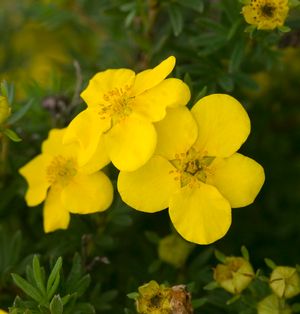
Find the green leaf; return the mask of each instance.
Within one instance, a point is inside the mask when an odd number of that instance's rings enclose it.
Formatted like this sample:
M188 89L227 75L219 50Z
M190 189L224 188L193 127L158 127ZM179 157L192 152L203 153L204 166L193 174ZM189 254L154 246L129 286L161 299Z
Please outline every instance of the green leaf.
M275 262L268 258L265 258L264 260L267 266L272 269L274 269L278 266L275 264Z
M29 110L33 103L33 100L31 99L23 106L17 111L12 113L12 115L8 118L7 122L10 126L11 125L15 123L21 119L27 112Z
M55 292L58 286L60 280L60 276L59 273L61 269L62 265L62 259L63 258L59 257L56 262L51 272L47 282L47 286L46 290L47 292L47 296L51 298L52 296Z
M40 265L38 256L36 255L34 255L33 260L33 266L32 264L34 279L36 284L39 289L42 293L44 296L46 293L46 291L45 284L42 272Z
M219 262L220 261L221 263L225 263L226 257L223 253L216 249L214 252L215 256Z
M138 292L130 292L132 293L128 293L127 296L130 300L131 299L136 300L138 298L139 294Z
M283 25L284 26L279 26L278 29L280 32L285 33L292 31L291 30L291 28L287 26Z
M207 86L204 86L196 96L195 98L195 102L196 102L205 96L206 96L207 92Z
M237 294L239 295L236 295L229 299L226 303L226 305L230 305L234 303L238 300L240 299L241 295Z
M210 291L220 287L218 283L215 281L213 281L209 283L202 288L205 290Z
M288 2L290 8L296 7L300 5L300 1L298 0L289 0L289 4Z
M192 303L193 309L196 309L202 306L209 301L208 300L208 299L204 297L202 298L192 300Z
M23 140L12 130L7 128L2 131L9 139L10 139L15 142L19 142Z
M247 250L246 246L243 245L241 248L241 252L243 257L248 261L250 260L249 255L248 248Z
M239 70L239 68L244 56L245 46L245 41L243 40L239 40L234 47L231 54L229 65L229 73L235 72Z
M169 7L168 5L168 12L174 35L177 36L182 32L183 26L183 19L181 11L178 7L174 5L170 5Z
M39 303L43 304L43 297L38 290L29 283L24 279L17 274L12 273L11 275L13 279L13 280L18 287L23 290L26 294Z
M59 295L55 295L52 300L50 304L50 308L51 314L62 314L63 312L63 304L61 299Z
M160 238L157 233L150 231L145 231L145 235L148 241L153 244L157 245L159 243L160 239Z

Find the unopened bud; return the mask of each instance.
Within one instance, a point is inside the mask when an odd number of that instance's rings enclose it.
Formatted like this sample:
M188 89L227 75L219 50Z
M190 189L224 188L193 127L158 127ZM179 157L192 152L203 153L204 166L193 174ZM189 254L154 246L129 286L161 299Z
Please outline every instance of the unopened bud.
M185 264L186 260L193 249L195 245L186 241L177 234L175 233L167 236L160 241L159 244L158 250L159 258L163 261L172 265L177 268L181 267Z
M291 314L292 312L291 308L283 301L285 300L280 299L275 295L270 295L259 302L257 307L258 313L259 314Z
M233 294L238 294L246 288L251 282L254 276L254 272L252 267L250 263L245 259L241 257L226 257L224 264L218 264L214 271L214 278L222 288L229 292Z
M296 269L292 267L278 266L273 271L270 277L270 285L273 291L278 297L283 298L291 298L299 294L300 292L300 280L299 275Z
M10 115L11 113L11 109L9 105L6 97L0 95L0 125L5 122Z

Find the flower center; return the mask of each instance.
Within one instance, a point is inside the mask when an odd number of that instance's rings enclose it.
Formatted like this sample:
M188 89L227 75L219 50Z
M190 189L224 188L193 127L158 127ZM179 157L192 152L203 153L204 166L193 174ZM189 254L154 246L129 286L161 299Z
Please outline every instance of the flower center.
M275 7L270 4L266 4L262 6L261 7L261 11L262 15L266 17L271 18L274 16Z
M205 183L206 181L207 175L210 171L209 167L215 158L210 156L201 156L195 149L191 148L187 153L180 154L175 156L175 159L171 161L177 170L176 172L179 174L179 178L181 183L181 187L188 185L192 185L200 181Z
M132 86L126 85L123 87L115 88L106 93L103 97L104 103L99 105L101 106L99 113L102 119L111 118L112 120L112 125L116 124L121 120L130 115L132 111L132 104L134 97L130 95L131 87Z
M77 171L76 163L74 159L70 158L68 159L60 155L54 157L51 163L47 168L46 170L48 182L52 185L53 184L59 184L65 186L70 182L72 178L76 175Z

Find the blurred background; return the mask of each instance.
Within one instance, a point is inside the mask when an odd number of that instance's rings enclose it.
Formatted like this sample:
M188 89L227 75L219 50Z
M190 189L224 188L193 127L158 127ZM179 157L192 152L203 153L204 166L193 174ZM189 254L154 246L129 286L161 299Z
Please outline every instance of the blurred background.
M280 264L293 265L300 262L300 33L300 9L291 10L286 25L291 28L291 32L267 31L245 32L246 24L241 13L241 4L234 0L210 1L198 0L41 0L2 0L0 11L0 78L13 85L15 94L11 110L16 111L27 106L26 113L12 127L23 140L18 143L10 142L6 153L0 181L0 306L10 306L18 290L13 286L9 273L13 271L22 274L32 253L39 253L44 262L62 256L66 264L71 263L74 252L79 252L87 271L91 274L92 282L88 297L98 312L123 313L121 309L132 303L125 295L151 279L173 283L194 281L197 288L203 286L212 276L210 270L215 262L211 252L216 248L228 255L239 255L241 245L247 245L254 267L264 267L264 258L268 257ZM235 97L244 105L251 119L252 132L240 151L259 162L265 169L266 181L254 204L247 207L233 210L233 223L227 235L212 246L193 246L185 262L178 267L164 261L159 257L158 248L161 239L172 232L167 211L156 214L141 214L125 206L117 196L111 209L99 215L79 216L73 214L70 229L45 235L42 229L42 206L28 208L23 199L27 184L18 174L18 169L40 152L40 145L51 128L65 126L85 106L78 96L93 74L108 68L128 67L137 71L154 66L169 55L174 55L178 61L173 75L184 80L192 90L191 106L199 98L212 93L226 93ZM22 234L18 250L11 241L19 229ZM106 170L116 181L117 171L110 166ZM166 254L172 254L173 245L164 248ZM205 313L220 313L215 311Z

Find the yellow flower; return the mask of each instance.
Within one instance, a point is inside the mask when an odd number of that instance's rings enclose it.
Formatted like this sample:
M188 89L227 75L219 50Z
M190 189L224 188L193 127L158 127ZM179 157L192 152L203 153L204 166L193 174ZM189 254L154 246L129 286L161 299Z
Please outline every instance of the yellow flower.
M254 277L254 272L252 267L250 263L245 259L241 257L227 257L224 262L224 264L218 264L214 271L214 278L219 284L222 288L229 292L233 294L237 294L241 293L244 289L248 287Z
M5 122L10 115L11 113L11 109L9 105L6 97L0 95L0 125Z
M288 14L289 9L288 0L249 0L249 3L242 8L242 12L247 23L248 23L257 27L257 29L267 30L271 30L284 25L284 23Z
M299 294L300 292L300 278L296 268L284 266L277 266L273 271L270 278L270 285L273 291L278 297L283 298L291 298Z
M182 237L189 241L201 244L209 244L224 236L231 223L231 207L243 207L252 203L260 190L264 181L264 172L262 167L253 160L236 152L249 135L250 131L250 123L248 115L240 103L232 97L222 94L215 94L203 98L196 103L190 112L186 107L170 108L164 120L155 124L158 135L158 141L156 153L144 166L133 172L120 172L118 180L118 189L124 202L138 210L151 213L159 211L169 207L169 214L175 228Z
M0 314L9 314L5 311L0 309Z
M171 56L154 68L135 74L131 69L111 69L98 73L91 79L87 88L82 92L81 97L88 103L88 108L79 114L70 124L66 132L65 142L79 141L83 149L78 161L81 165L89 160L94 153L99 140L103 141L107 152L112 162L118 169L126 171L133 171L147 162L153 154L156 146L157 138L156 132L152 122L161 121L166 113L166 107L175 107L187 104L190 98L189 88L181 80L173 78L165 79L175 66L175 58Z
M113 188L111 183L107 176L102 172L97 170L105 165L110 161L100 151L101 147L99 145L99 153L102 157L102 160L92 160L83 167L79 166L77 161L79 149L79 145L75 143L63 146L62 139L65 133L65 129L54 129L50 131L48 139L43 142L42 147L42 153L28 163L19 170L21 174L27 181L29 186L25 198L28 206L36 206L45 200L44 209L44 228L45 232L49 232L59 229L67 229L70 218L70 213L81 214L88 214L103 211L109 207L112 201L113 195Z

